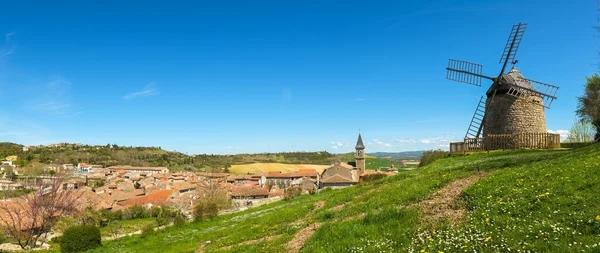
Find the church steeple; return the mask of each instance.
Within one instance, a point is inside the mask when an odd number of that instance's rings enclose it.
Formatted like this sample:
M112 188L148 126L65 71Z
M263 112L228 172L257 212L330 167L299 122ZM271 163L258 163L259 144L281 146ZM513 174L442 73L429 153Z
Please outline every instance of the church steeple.
M365 147L362 140L361 134L359 133L357 144L356 143L355 149L365 149Z
M355 147L356 151L355 155L356 163L356 168L358 168L360 174L364 173L366 167L365 160L364 151L365 147L362 140L361 134L359 132L357 143Z

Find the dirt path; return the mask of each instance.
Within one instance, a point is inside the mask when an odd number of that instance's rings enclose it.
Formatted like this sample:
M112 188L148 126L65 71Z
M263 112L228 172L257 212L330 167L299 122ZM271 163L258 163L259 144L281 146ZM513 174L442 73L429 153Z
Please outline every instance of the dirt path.
M420 202L410 206L415 206L421 209L422 214L421 218L422 222L431 224L443 220L450 220L451 222L455 222L461 219L465 212L464 208L456 203L456 200L460 195L462 191L469 187L488 175L488 173L479 173L472 176L454 181L441 189L426 200Z
M321 223L312 223L314 224L309 224L309 225L298 232L293 239L289 242L288 241L287 248L289 253L295 253L299 252L307 240L311 238L314 233L321 225Z
M276 235L272 236L268 236L263 238L252 240L245 241L240 243L234 246L252 245L250 244L253 244L263 242L267 242L281 237L281 235ZM228 250L232 248L233 246L231 245L226 246L219 249L221 250ZM198 250L197 252L199 252Z

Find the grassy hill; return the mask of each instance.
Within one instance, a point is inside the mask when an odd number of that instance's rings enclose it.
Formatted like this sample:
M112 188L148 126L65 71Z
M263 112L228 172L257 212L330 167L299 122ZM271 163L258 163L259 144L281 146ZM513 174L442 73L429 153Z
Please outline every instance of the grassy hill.
M600 251L600 157L600 144L579 149L555 151L514 151L485 153L442 159L422 168L403 172L396 176L340 190L326 190L314 195L305 195L289 201L282 201L232 214L224 215L209 221L192 223L166 229L144 238L134 236L103 243L103 247L92 252L146 252L150 249L159 252L287 252L299 249L303 252L492 252L522 251L543 252L548 251L563 252Z
M67 144L50 147L34 147L26 151L22 150L22 145L11 143L0 143L0 158L13 155L18 157L16 164L23 166L41 164L75 164L81 162L85 162L89 164L98 164L106 166L119 165L150 166L168 166L172 171L189 170L200 170L228 168L232 165L260 163L307 164L329 165L336 157L332 154L324 151L318 152L293 152L223 155L217 155L203 154L190 156L179 152L163 150L159 147L128 147L109 144L102 146L95 145Z

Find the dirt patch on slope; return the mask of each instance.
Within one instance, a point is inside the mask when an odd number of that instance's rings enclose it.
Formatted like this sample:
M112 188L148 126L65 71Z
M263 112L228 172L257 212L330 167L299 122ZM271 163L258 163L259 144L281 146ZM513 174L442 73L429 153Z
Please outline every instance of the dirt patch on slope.
M289 253L295 253L299 252L307 240L311 238L314 233L321 225L321 223L312 223L314 224L309 224L309 225L298 232L293 239L289 242L288 241L287 248Z
M236 245L235 246L241 246L254 244L263 242L267 242L281 237L281 235L275 235L271 236L268 236L263 238L252 240L250 240L239 243ZM220 248L220 250L228 250L232 248L233 246L230 245Z
M342 210L345 206L345 204L340 204L342 205L335 206L329 209L332 211L338 211Z
M488 175L488 172L476 174L467 178L460 179L453 182L444 187L424 201L411 205L412 207L417 206L421 211L421 218L422 222L431 224L443 220L448 220L454 223L462 218L465 212L464 207L456 203L456 200L460 195L462 191L469 187Z
M315 202L314 205L317 209L321 208L325 205L325 201L317 201L319 202Z

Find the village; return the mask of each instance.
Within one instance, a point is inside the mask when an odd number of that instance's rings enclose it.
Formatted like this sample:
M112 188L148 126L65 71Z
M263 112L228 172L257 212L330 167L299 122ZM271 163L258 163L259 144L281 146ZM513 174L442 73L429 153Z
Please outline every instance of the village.
M357 184L366 176L376 174L387 176L395 175L399 171L392 166L385 171L373 170L365 170L365 148L360 133L354 151L355 162L345 163L337 160L329 167L321 171L314 169L301 169L295 172L276 172L237 174L218 172L172 172L166 167L156 167L123 165L106 167L84 163L53 165L46 166L44 171L51 171L50 175L33 177L23 174L23 169L17 167L9 161L2 161L3 171L6 166L12 167L16 176L13 181L6 177L6 172L0 182L0 190L28 190L39 191L40 186L55 179L57 175L67 175L61 182L61 190L71 190L81 195L78 201L78 209L92 208L96 210L123 210L133 206L149 208L161 206L166 206L178 209L192 219L193 209L200 199L207 195L221 193L231 200L230 208L222 209L223 213L237 211L283 199L288 191L296 194L314 194L325 188L341 188ZM9 197L5 202L13 201Z

